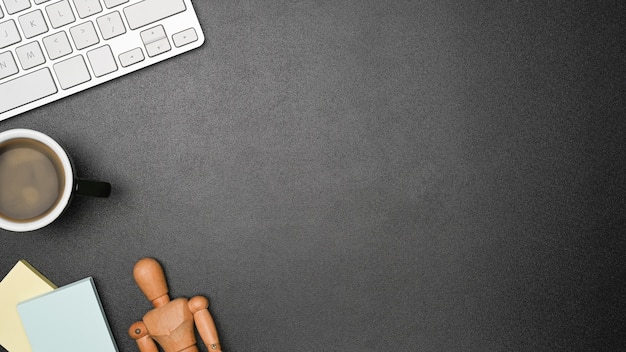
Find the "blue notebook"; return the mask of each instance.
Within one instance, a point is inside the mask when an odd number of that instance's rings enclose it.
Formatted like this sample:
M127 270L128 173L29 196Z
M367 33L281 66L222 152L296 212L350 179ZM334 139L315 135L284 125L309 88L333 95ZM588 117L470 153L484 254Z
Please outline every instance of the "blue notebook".
M89 277L57 289L49 293L18 303L17 308L33 352L118 352L92 278Z

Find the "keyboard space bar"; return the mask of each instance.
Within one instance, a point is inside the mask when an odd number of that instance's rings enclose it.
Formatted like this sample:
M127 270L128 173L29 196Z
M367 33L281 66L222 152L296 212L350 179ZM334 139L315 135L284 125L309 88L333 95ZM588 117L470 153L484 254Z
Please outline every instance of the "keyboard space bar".
M0 84L0 113L3 113L34 101L44 98L57 92L56 86L48 68L44 68L39 70Z
M176 14L185 11L186 7L183 0L145 0L129 6L123 9L128 22L129 26L133 30Z

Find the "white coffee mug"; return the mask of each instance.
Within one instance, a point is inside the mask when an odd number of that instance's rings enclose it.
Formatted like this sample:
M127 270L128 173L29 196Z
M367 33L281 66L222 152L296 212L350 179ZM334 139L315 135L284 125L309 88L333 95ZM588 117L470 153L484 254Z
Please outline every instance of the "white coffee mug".
M0 133L0 228L17 232L23 232L37 230L51 223L59 217L69 205L73 195L79 195L101 197L108 197L111 191L111 184L104 182L83 180L76 177L74 168L66 151L52 138L40 132L27 129L12 129ZM47 186L56 185L56 191L40 195L43 183ZM31 179L30 174L42 169L49 170L54 170L54 174L38 174ZM18 208L35 212L45 208L40 214L23 213L16 216ZM35 204L45 197L46 203ZM37 163L31 162L36 159Z

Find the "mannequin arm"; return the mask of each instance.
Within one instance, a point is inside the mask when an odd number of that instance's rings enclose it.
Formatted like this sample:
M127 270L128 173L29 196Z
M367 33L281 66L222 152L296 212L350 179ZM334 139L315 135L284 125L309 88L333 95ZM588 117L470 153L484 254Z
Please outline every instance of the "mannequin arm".
M214 322L208 310L208 301L205 297L197 296L189 300L189 309L193 314L196 327L203 342L210 352L221 352L221 347Z
M144 323L140 321L135 323L131 325L128 332L131 338L135 340L138 346L140 352L159 352L157 347L154 341L148 334L147 329Z

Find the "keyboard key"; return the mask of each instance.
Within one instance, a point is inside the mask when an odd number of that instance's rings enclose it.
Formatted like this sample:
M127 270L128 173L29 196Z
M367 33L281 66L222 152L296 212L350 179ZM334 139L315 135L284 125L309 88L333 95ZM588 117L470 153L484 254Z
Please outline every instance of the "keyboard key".
M66 33L63 31L54 34L47 37L43 38L43 42L49 57L52 60L59 58L72 53L72 48Z
M2 10L0 7L0 19L4 17L4 15Z
M80 18L84 18L103 11L99 0L73 0L76 10Z
M107 40L123 34L127 31L126 30L119 12L116 11L109 14L102 16L97 19L97 23L103 38L103 39Z
M22 11L31 7L31 4L29 0L3 0L6 9L8 14L14 14L18 12Z
M127 19L129 27L133 30L187 10L183 0L145 0L124 8L124 13Z
M80 50L99 43L99 39L96 32L95 28L92 22L89 21L84 23L70 28L70 33L75 44L77 49Z
M40 46L38 42L35 41L22 46L16 48L16 54L24 70L27 70L34 67L42 64L46 61Z
M127 2L130 0L104 0L105 6L110 9L111 8Z
M24 34L27 39L32 38L40 34L47 32L48 28L45 20L41 11L42 10L35 10L19 17L19 22L21 27Z
M167 38L163 38L163 39L151 43L146 45L145 46L148 56L153 57L171 50L171 47Z
M67 89L88 81L91 79L88 69L82 55L78 55L60 62L53 65L53 67L60 85L63 90Z
M0 84L0 109L0 113L2 113L53 94L57 92L56 86L48 68L41 69Z
M120 65L121 63L122 67L126 67L142 61L144 60L144 56L142 51L141 48L136 48L119 55Z
M10 20L0 23L0 49L7 47L20 41L21 39L16 25L13 20Z
M46 11L51 24L53 28L58 28L73 22L75 21L75 17L68 1L65 0L46 6Z
M35 4L41 4L46 2L50 0L34 0Z
M167 37L166 33L163 26L162 25L158 25L158 26L153 27L143 31L140 34L142 40L144 44L148 44L162 39Z
M171 50L171 47L167 38L163 38L163 39L151 43L146 45L145 46L148 56L153 57Z
M7 51L8 52L0 53L0 79L3 79L12 75L18 73L18 68L16 63L11 52Z
M88 52L87 55L89 61L95 76L100 77L109 73L113 72L117 70L117 65L109 45L105 45L95 49Z
M175 34L172 37L174 44L176 47L180 47L198 40L198 37L196 32L194 28L191 28Z
M159 25L149 29L145 30L140 33L141 37L146 49L148 56L152 57L168 51L171 49L168 39L163 26Z

